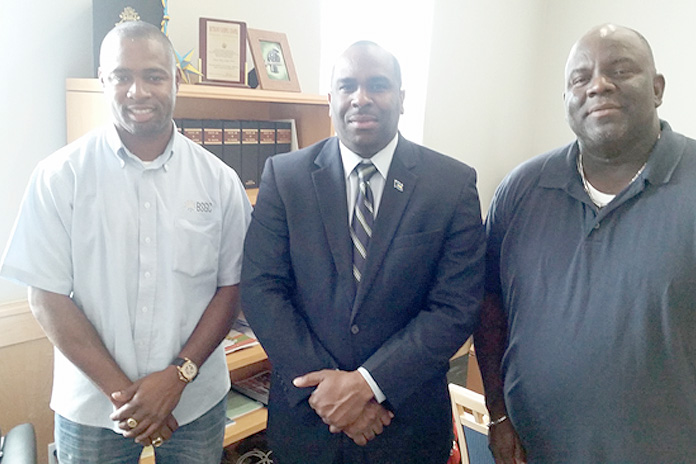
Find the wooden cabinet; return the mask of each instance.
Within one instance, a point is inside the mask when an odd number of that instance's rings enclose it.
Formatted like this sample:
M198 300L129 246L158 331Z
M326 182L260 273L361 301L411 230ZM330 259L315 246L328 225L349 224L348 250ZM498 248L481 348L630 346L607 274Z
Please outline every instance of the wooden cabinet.
M272 120L295 119L298 143L299 148L308 146L333 134L327 98L319 95L216 86L182 84L177 95L174 118ZM97 79L67 79L66 84L67 141L71 142L93 129L110 121L109 106L103 97L101 85ZM245 378L269 367L266 354L259 345L227 355L231 379ZM226 426L224 444L228 446L264 429L267 421L267 410L263 408L242 416ZM154 463L152 448L145 448L141 463ZM255 201L257 189L247 189L252 205Z

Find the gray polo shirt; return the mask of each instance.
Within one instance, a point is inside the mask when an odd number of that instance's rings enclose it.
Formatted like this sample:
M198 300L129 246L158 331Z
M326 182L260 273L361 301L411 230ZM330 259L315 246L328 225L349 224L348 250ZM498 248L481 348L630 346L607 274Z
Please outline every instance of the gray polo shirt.
M526 447L531 462L694 462L696 451L696 142L672 131L667 123L662 121L662 133L642 174L601 211L596 208L585 192L576 168L577 142L535 158L516 168L499 186L488 215L487 290L501 295L507 316L509 339L503 362L506 405Z

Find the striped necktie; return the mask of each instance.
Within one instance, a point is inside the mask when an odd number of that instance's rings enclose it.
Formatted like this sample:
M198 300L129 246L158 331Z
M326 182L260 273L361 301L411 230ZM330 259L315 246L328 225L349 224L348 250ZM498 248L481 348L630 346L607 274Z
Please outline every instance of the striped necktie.
M360 164L356 167L358 178L358 192L350 231L353 244L353 273L356 284L356 289L361 280L363 271L369 242L372 235L372 229L374 221L374 209L373 196L369 181L371 177L376 171L376 167L370 162L366 163Z

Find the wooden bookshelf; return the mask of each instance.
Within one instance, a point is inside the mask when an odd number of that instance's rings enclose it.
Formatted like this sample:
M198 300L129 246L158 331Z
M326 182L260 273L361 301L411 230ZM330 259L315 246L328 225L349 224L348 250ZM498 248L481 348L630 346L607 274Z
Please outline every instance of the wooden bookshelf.
M227 364L230 372L262 362L267 360L267 356L261 345L255 345L253 346L236 351L227 355Z

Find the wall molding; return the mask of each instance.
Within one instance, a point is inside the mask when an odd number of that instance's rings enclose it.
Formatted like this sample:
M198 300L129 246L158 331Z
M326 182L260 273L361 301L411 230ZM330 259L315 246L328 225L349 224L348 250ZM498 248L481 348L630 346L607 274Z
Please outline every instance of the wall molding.
M46 336L31 312L27 300L20 300L4 303L0 303L0 348L30 341L45 338Z

